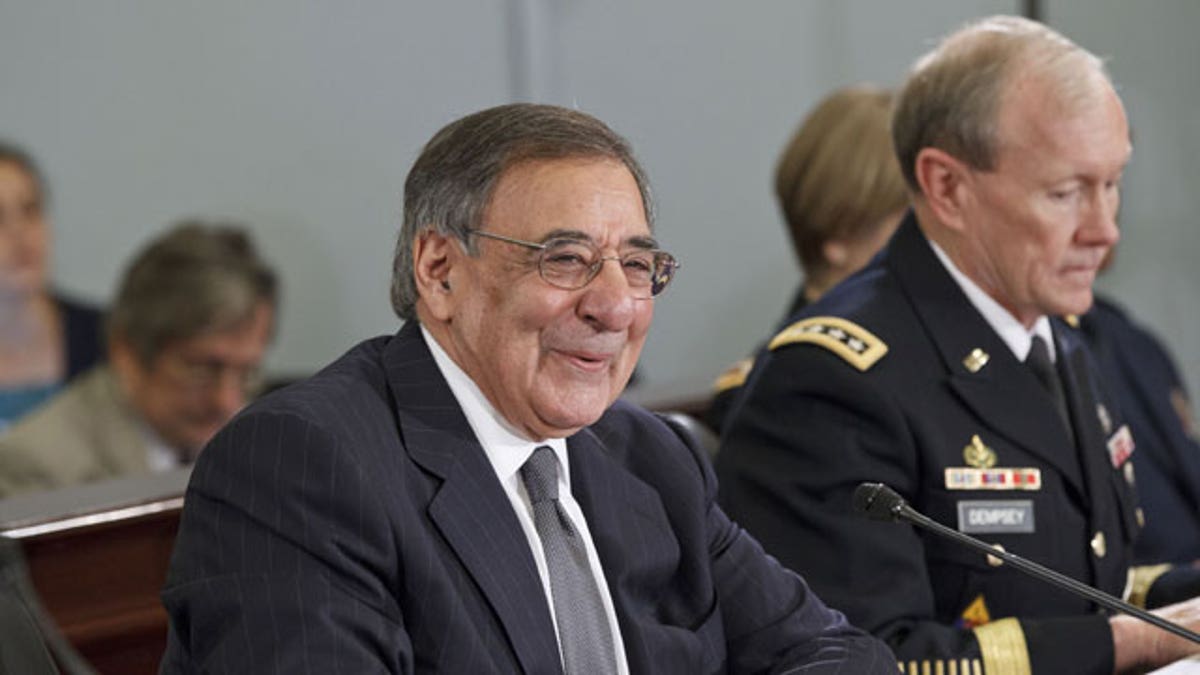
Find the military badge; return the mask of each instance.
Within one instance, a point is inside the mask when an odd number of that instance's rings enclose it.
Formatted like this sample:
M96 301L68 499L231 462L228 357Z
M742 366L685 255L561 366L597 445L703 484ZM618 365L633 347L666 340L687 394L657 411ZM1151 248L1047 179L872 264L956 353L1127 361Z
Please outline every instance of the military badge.
M740 387L744 384L754 364L754 358L743 358L729 367L714 381L713 385L714 393L720 393Z
M973 435L969 444L964 447L963 452L964 460L968 466L979 468L990 468L996 465L996 454L994 450L984 444L979 435Z
M1033 491L1040 490L1042 486L1040 469L1032 467L1024 468L994 468L986 469L970 467L946 467L944 471L945 488L949 490L1022 490Z
M1135 448L1134 440L1127 425L1122 425L1109 439L1107 443L1107 447L1112 465L1116 469L1121 468L1133 453Z
M972 374L976 373L984 367L990 361L990 355L986 352L979 348L974 348L967 356L963 358L963 365Z
M990 613L982 594L980 594L964 609L959 619L956 623L961 629L972 629L990 622Z
M772 351L791 344L804 343L813 344L824 348L835 354L859 370L865 372L889 351L886 343L866 329L851 321L837 317L820 316L804 319L792 324L778 333L768 344L768 349Z

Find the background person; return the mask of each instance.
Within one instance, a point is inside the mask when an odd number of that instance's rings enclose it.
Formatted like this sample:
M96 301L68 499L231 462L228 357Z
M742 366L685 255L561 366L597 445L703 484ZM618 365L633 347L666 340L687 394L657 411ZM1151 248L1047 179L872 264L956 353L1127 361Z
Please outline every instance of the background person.
M100 311L50 290L48 270L51 242L51 226L47 212L48 192L42 173L30 155L15 145L0 140L0 433L13 422L51 397L69 380L90 367L101 357Z
M273 332L278 294L275 273L260 258L247 231L237 226L186 221L150 243L136 256L124 274L107 324L109 364L97 367L0 437L0 496L172 468L192 462L205 443L245 403L258 384L259 370Z
M866 84L836 90L819 103L800 125L778 159L775 174L775 191L804 279L784 317L785 321L866 264L895 232L909 199L890 141L891 92ZM736 395L753 365L752 356L737 362L718 377L706 421L715 430L720 430Z
M1093 307L1079 318L1079 328L1096 357L1104 381L1114 394L1137 445L1132 461L1137 483L1142 529L1135 543L1135 559L1139 564L1174 563L1191 563L1200 559L1200 445L1197 441L1190 400L1175 362L1168 350L1152 332L1140 325L1115 301L1097 294ZM1108 269L1113 257L1111 253L1103 268Z

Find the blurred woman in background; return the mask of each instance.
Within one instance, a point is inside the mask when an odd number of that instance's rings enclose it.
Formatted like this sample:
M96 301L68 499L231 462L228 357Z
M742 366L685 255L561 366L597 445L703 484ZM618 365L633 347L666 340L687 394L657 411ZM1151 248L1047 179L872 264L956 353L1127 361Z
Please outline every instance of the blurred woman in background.
M865 266L896 230L910 199L891 143L890 124L893 93L867 84L837 89L821 101L801 123L781 153L775 172L775 193L804 279L783 318L785 325L798 312L847 277ZM718 432L753 364L752 356L735 363L717 378L707 421Z
M50 224L46 211L47 191L42 174L31 157L19 147L0 141L0 432L18 418L52 396L72 377L95 363L101 356L101 316L98 310L70 300L52 291L48 281L48 267L51 239Z

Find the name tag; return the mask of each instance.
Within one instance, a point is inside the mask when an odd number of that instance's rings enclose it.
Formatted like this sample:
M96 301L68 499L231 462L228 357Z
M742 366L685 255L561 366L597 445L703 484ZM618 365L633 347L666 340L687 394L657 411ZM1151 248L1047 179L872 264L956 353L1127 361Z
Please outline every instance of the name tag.
M958 530L965 533L1035 533L1034 513L1032 500L1005 500L1003 501L961 501L957 503L958 519Z

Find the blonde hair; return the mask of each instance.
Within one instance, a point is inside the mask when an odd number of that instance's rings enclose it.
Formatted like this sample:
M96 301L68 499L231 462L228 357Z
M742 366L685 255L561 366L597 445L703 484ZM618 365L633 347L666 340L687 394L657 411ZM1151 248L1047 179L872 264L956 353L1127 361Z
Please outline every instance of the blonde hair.
M908 203L908 196L890 142L889 118L891 114L892 92L869 85L858 85L837 90L822 100L797 129L778 160L775 175L776 194L790 233L797 257L808 274L826 265L822 251L823 243L832 239L854 238L867 233L887 216L901 210Z

